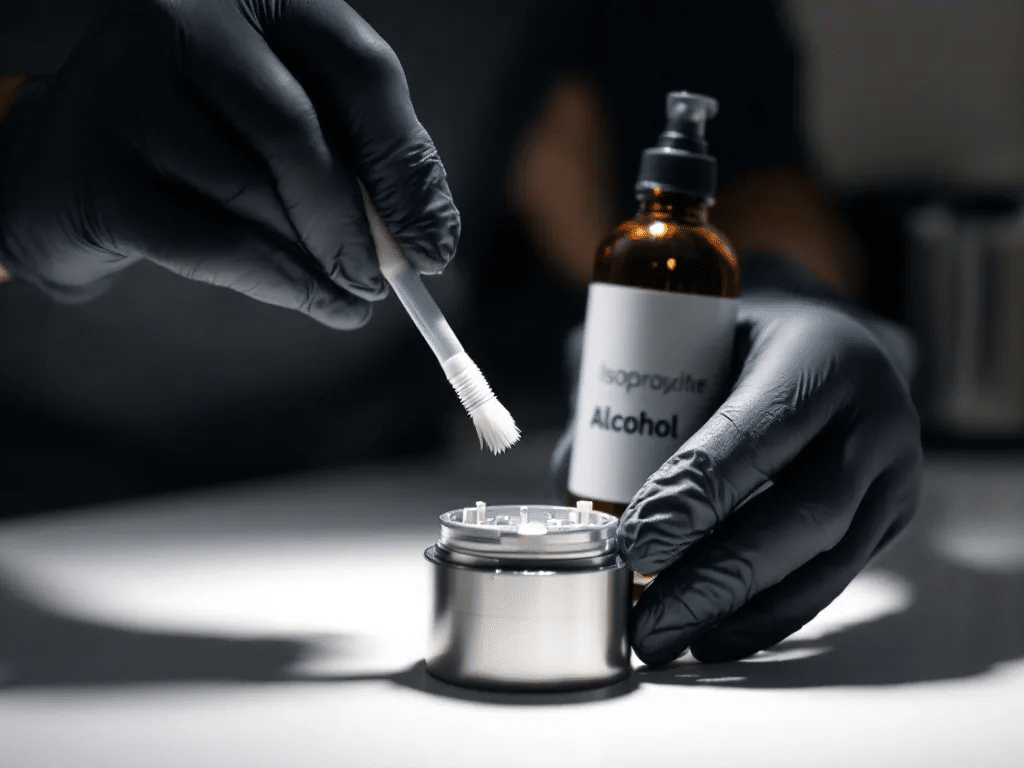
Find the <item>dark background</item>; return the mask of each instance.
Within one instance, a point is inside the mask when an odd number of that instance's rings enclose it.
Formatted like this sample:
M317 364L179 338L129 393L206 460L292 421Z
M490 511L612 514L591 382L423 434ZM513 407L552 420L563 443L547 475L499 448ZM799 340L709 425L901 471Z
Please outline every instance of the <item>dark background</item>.
M724 181L746 170L779 164L801 165L817 174L832 191L859 242L865 265L862 303L885 317L909 323L906 214L930 200L1012 211L1024 185L1024 11L1015 0L919 0L858 3L852 0L724 3L509 2L496 9L476 2L353 1L402 59L419 116L437 143L465 223L458 260L445 276L429 283L466 345L525 429L556 429L565 419L568 387L561 358L564 333L582 318L585 297L560 283L504 200L506 159L557 73L583 67L601 83L613 126L622 214L629 214L637 153L660 131L663 91L680 88L712 93L722 101L721 115L707 129ZM110 292L85 306L58 305L23 284L0 287L0 515L19 514L191 485L446 450L462 416L432 358L391 299L363 331L344 335L218 289L187 283L146 264L128 270ZM54 72L103 3L91 0L51 0L0 6L0 72ZM929 447L1019 447L1020 436L955 435L928 430Z

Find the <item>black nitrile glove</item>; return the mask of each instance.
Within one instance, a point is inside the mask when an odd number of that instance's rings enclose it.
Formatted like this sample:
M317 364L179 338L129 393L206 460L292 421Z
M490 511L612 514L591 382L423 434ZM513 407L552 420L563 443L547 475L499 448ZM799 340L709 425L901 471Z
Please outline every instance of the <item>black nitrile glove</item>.
M453 256L461 226L435 146L414 113L403 70L393 51L349 6L338 0L178 0L124 0L96 25L55 77L22 94L0 127L0 264L55 296L74 300L98 293L109 276L139 259L148 259L185 277L231 288L268 303L301 311L331 327L349 329L367 322L371 302L386 296L355 177L360 175L414 267L424 273L438 273Z
M668 663L689 648L697 659L708 662L740 659L781 641L824 609L908 522L916 510L923 471L918 418L909 393L905 336L886 321L865 319L823 302L776 293L741 298L734 359L735 383L723 406L639 490L622 516L618 538L621 553L631 570L658 576L637 602L631 617L632 644L640 659L651 666ZM570 448L565 437L554 459L554 472L564 485Z

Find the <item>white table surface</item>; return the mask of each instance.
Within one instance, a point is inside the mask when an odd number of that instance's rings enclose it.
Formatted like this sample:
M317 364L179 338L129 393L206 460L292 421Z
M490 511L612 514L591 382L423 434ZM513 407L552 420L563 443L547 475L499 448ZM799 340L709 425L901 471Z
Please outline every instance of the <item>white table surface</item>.
M423 672L429 597L428 572L421 552L436 538L436 514L481 499L494 503L542 501L549 436L538 436L499 459L475 457L309 476L153 498L18 520L0 524L0 768L190 766L642 766L1024 766L1024 458L943 457L930 459L924 505L912 530L817 619L776 649L740 663L706 666L684 659L664 671L637 667L630 682L588 694L495 694L464 690L435 681Z

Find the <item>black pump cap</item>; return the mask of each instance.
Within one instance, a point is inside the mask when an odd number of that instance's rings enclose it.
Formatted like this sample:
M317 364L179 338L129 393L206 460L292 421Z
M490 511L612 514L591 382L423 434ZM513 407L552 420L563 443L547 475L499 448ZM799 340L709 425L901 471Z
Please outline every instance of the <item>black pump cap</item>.
M688 194L708 198L713 197L716 186L716 159L708 153L708 147L704 138L705 122L717 115L718 103L714 98L684 91L673 91L666 95L666 127L659 137L657 146L648 148L642 152L635 190L639 195L656 188L669 192Z

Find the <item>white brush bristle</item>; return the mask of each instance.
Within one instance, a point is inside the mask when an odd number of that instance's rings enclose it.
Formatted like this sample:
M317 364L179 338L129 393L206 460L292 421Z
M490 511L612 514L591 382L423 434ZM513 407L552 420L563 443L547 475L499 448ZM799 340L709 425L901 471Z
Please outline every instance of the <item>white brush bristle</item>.
M508 410L494 397L474 410L470 414L482 446L484 442L492 452L497 455L505 451L517 442L520 436L520 431Z
M510 413L497 399L477 366L463 354L463 361L457 374L450 376L449 380L473 422L480 440L481 448L485 445L495 454L500 454L516 443L520 436L520 431Z

